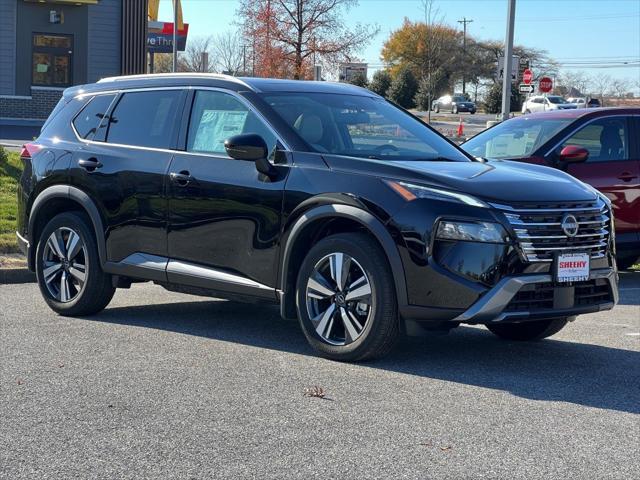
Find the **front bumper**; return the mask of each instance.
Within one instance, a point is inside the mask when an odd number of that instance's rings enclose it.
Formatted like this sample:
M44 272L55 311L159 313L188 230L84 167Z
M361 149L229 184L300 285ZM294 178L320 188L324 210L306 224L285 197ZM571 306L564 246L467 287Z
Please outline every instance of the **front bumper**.
M589 279L594 285L605 285L609 288L605 301L597 301L597 297L591 296L595 299L594 303L584 303L576 304L575 289L581 287L574 285L556 285L551 274L534 274L505 277L464 312L458 315L453 321L463 323L479 323L516 322L548 318L574 316L580 314L596 312L611 309L618 301L618 276L616 270L612 268L592 270ZM519 310L506 310L514 298L525 286L537 284L551 285L553 295L551 308L530 308Z

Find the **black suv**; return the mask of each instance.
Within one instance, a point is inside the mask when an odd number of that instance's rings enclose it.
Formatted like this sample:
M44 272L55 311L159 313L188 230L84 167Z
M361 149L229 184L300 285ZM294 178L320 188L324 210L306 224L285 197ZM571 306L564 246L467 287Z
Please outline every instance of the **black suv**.
M19 240L48 305L61 315L91 315L106 307L117 288L128 288L132 282L151 281L175 291L241 300L279 303L283 318L298 318L308 340L322 355L339 360L360 360L388 353L400 333L415 334L431 330L446 331L462 323L483 324L500 337L516 340L540 339L556 333L577 314L611 309L617 300L617 275L613 255L611 210L608 200L592 188L557 170L535 165L476 159L463 152L420 120L365 89L343 84L238 78L206 74L173 74L109 78L94 84L67 89L36 140L23 148L24 173L19 188Z

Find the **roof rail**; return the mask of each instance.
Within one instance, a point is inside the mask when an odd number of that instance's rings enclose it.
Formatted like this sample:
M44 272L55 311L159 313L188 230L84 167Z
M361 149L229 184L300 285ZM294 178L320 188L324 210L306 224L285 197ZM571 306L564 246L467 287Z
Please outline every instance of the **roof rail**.
M102 78L95 83L115 82L140 79L141 80L145 79L164 78L204 78L224 80L240 84L252 90L254 89L250 85L236 77L230 75L211 73L183 72L179 72L175 73L165 73L143 74L116 76Z

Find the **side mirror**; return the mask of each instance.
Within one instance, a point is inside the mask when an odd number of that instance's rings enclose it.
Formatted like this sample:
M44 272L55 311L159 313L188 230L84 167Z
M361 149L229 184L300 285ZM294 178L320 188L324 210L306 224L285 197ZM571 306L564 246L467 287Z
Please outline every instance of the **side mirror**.
M560 161L567 163L578 163L583 162L587 160L589 155L589 151L582 147L574 145L566 145L561 151L559 157Z
M235 159L255 162L258 171L270 177L274 176L277 172L271 163L267 159L268 153L268 147L262 136L255 134L241 134L226 139L224 143L225 150L230 157Z

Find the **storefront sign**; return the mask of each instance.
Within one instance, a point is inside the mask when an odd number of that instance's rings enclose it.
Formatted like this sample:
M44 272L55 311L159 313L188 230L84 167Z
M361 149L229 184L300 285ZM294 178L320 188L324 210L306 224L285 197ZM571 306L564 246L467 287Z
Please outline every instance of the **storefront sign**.
M148 25L147 43L148 51L154 53L171 53L173 50L173 23L167 22L156 22L150 21ZM184 28L177 31L177 47L178 51L183 51L185 50L188 31L188 24L184 24Z

